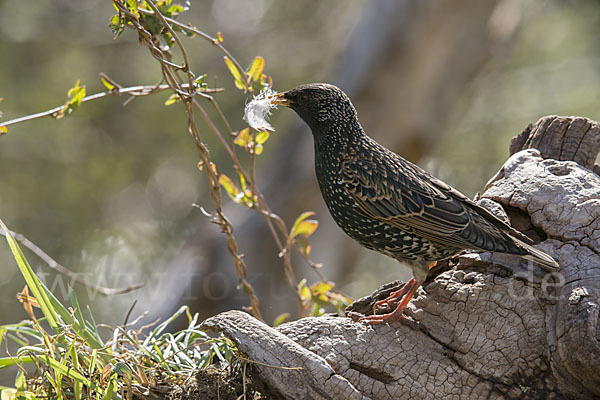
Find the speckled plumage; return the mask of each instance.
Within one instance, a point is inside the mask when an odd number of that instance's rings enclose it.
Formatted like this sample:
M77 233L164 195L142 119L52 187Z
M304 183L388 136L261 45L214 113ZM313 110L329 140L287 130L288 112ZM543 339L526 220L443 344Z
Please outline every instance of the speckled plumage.
M547 269L554 269L559 266L550 256L524 243L522 235L451 187L368 137L359 123L356 111L348 97L337 87L326 84L307 84L278 95L274 102L291 107L310 127L314 137L316 174L323 197L336 223L351 237L367 248L385 254L409 265L419 286L425 279L432 263L452 256L466 249L510 253L532 259Z

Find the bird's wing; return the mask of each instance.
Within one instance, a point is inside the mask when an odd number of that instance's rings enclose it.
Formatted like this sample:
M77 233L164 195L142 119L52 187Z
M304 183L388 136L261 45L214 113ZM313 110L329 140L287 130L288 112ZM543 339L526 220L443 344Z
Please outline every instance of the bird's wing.
M511 241L510 236L512 229L453 188L395 154L386 152L374 152L370 155L365 155L342 161L340 171L346 189L361 209L368 215L406 231L413 231L430 240L441 244L465 248L506 251L506 243Z

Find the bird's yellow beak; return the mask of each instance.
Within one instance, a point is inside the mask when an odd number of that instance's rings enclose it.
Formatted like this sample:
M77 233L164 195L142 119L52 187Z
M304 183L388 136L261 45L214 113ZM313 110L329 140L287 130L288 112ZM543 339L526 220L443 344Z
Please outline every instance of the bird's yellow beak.
M279 93L268 97L270 100L272 104L279 105L288 106L288 108L291 104L289 100L285 98L285 96L287 92L282 92L284 93Z

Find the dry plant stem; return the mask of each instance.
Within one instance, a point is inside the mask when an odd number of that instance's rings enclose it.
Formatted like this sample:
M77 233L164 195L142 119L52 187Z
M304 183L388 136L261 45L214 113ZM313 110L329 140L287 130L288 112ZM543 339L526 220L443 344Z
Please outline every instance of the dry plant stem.
M204 118L234 163L235 167L248 183L253 193L257 196L258 202L258 208L266 211L266 213L261 213L264 217L268 227L279 249L284 255L284 267L287 280L295 294L298 307L299 318L304 316L304 310L302 306L302 302L297 287L298 283L292 268L290 257L286 255L286 250L283 244L289 241L287 228L280 217L272 218L274 214L267 205L262 194L256 186L253 174L249 177L241 167L235 151L235 146L228 145L222 134L199 103L194 98L193 102L196 107L202 114ZM180 69L185 69L191 82L191 75L186 51L177 34L175 33L170 24L175 25L194 33L209 41L221 49L236 65L240 71L246 77L244 70L234 57L215 39L197 29L189 27L175 20L163 16L152 2L148 1L150 6L174 39L181 51L184 61L185 66ZM212 96L205 96L211 103L224 123L228 131L230 138L234 135L231 127L217 103ZM326 279L316 266L306 255L299 251L307 261L308 265L312 267L320 278L325 282ZM284 240L281 240L273 225L274 220ZM147 10L140 9L140 12L150 15ZM161 53L154 55L160 58L165 58ZM162 51L155 46L152 47L162 53Z
M210 166L210 159L208 150L202 141L193 114L193 105L192 101L195 91L192 84L194 78L187 63L187 54L182 44L174 31L151 1L146 1L157 15L165 27L173 37L183 56L185 65L180 66L167 60L170 56L168 51L164 51L156 46L152 34L143 27L135 15L130 12L125 5L118 0L114 0L114 3L131 24L126 24L134 28L138 33L141 42L146 44L154 58L160 62L162 75L169 86L181 97L188 115L188 132L195 141L200 154L201 161L207 166L205 170L209 184L211 197L215 205L216 210L213 222L220 226L222 232L226 234L228 242L228 249L233 257L236 270L242 288L250 300L252 315L262 320L259 301L247 279L247 268L237 249L237 244L233 234L233 227L222 211L222 202L221 191L217 176ZM187 92L182 91L183 85L178 74L179 70L185 71L188 79ZM210 120L204 112L205 119Z
M237 170L241 173L253 192L257 197L259 207L255 208L262 214L275 241L280 252L285 255L289 251L290 241L293 246L322 281L327 281L327 279L318 269L319 267L302 251L298 247L296 241L290 240L285 222L277 215L272 212L259 189L255 186L255 165L256 153L252 152L250 155L250 172L248 176L243 169L239 167L239 162L233 141L234 139L234 134L227 120L212 96L206 95L205 97L212 103L224 124L226 125L230 138L231 144L227 145L222 135L217 128L213 129L215 133L227 151L235 165ZM286 269L286 275L291 278L290 283L297 296L297 300L301 301L297 288L298 282L292 269L290 259L284 257L284 265ZM273 220L284 239L282 240L274 229ZM299 311L301 318L303 313ZM285 248L282 243L286 243Z
M236 271L243 289L250 299L253 310L257 310L260 316L258 305L258 300L255 295L252 287L247 281L247 268L237 250L237 245L233 235L233 227L222 211L222 202L220 188L217 177L211 167L205 168L211 190L211 196L216 206L216 211L217 217L213 222L220 226L222 231L226 234L228 241L228 249L234 260ZM193 112L192 106L196 107L201 113L209 126L219 139L234 161L238 159L229 147L221 134L202 106L194 98L191 103L184 100L188 114L190 117L190 125L188 129L200 152L203 165L210 166L210 160L207 149L202 141L196 125L191 116Z
M273 224L274 219L278 227L286 242L290 240L287 235L287 229L280 217L273 218L274 214L268 206L262 194L256 186L253 172L249 175L241 168L240 163L235 150L235 146L229 145L220 131L209 117L205 109L194 99L193 104L201 113L205 120L232 160L237 171L243 176L251 190L257 197L257 207L255 209L262 210L261 214L263 216L280 252L284 255L283 259L284 263L284 270L287 282L295 295L298 313L299 318L305 317L304 307L302 305L302 301L297 289L298 283L293 270L289 256L286 252L282 241ZM233 139L233 132L224 115L220 109L216 101L212 96L207 96L208 99L215 108L226 126L231 140ZM251 163L254 158L254 154L251 154Z
M273 218L274 214L267 205L262 194L255 185L254 172L255 153L251 154L251 172L249 177L241 167L235 151L235 146L227 144L219 130L212 122L203 108L195 100L195 105L202 113L213 131L231 158L237 170L241 173L253 192L257 197L259 201L259 205L261 209L267 211L267 213L260 213L263 215L280 251L286 253L283 243L273 227L272 219L274 220L281 233L284 237L284 241L288 242L288 231L283 221L279 217ZM243 68L235 58L220 44L218 40L197 29L188 26L168 17L164 17L155 6L149 1L151 7L156 15L160 18L164 26L168 26L170 32L174 37L182 52L185 64L188 67L187 54L184 47L175 33L168 24L173 24L196 34L216 45L227 57L231 59L242 74L247 78L246 74ZM297 280L293 271L289 257L284 257L285 271L291 286L296 293L297 301L301 304L299 293L297 293ZM212 96L205 96L211 103L226 127L230 137L233 141L233 131L228 121L222 112L216 101ZM322 281L327 279L318 271L316 266L303 252L299 251L303 256L307 262L315 271ZM303 313L301 306L298 311L301 317ZM140 11L149 14L145 9ZM298 249L295 243L294 247Z
M217 38L212 37L205 33L192 26L185 24L171 18L162 16L162 20L167 21L169 24L177 26L183 29L193 33L199 36L208 41L217 47L226 56L235 64L241 74L243 74L243 78L247 81L247 75L244 69L234 56L228 51L225 47L221 45ZM139 9L140 13L148 15L154 15L155 13L148 10Z
M115 295L128 293L144 286L143 284L135 284L125 288L107 288L93 284L78 274L68 269L56 261L43 250L24 236L22 234L10 231L11 235L24 246L31 251L47 264L47 266L61 274L66 275L74 281L79 283L103 295ZM5 236L5 232L0 229L0 235Z
M280 252L283 256L284 270L287 282L295 295L299 319L306 316L301 297L298 288L298 282L292 267L290 256L283 244L290 241L287 228L282 219L272 212L265 200L262 194L255 184L254 166L256 153L252 152L250 156L250 172L249 176L241 167L241 164L238 159L234 144L228 145L223 136L216 126L211 121L210 124L213 131L228 153L233 162L236 169L244 178L253 193L257 198L257 209L266 211L261 213ZM222 112L215 99L211 96L206 96L216 110L218 114L228 130L230 141L233 142L234 134L226 118ZM283 237L282 241L273 224L273 220ZM198 105L203 115L207 115L200 105Z
M214 98L208 94L222 91L222 89L198 89L193 85L194 75L190 70L187 53L177 34L173 30L170 24L176 25L209 41L234 62L242 74L246 75L240 64L217 40L195 28L163 16L152 1L147 2L154 11L139 9L141 13L152 15L156 14L166 28L173 37L183 56L183 66L171 61L172 57L168 51L164 51L157 46L157 40L139 22L136 15L132 13L119 0L115 0L114 4L130 23L129 27L137 31L141 42L146 44L151 54L160 64L164 84L137 86L123 88L116 84L114 89L84 97L82 103L106 97L126 94L130 96L126 103L136 98L171 89L180 96L184 103L189 117L188 130L198 146L202 160L206 166L211 164L208 151L201 139L194 119L192 106L197 108L233 162L236 170L242 175L257 198L257 204L253 208L262 215L275 242L282 255L286 278L296 297L299 317L303 317L305 313L297 287L298 283L292 267L289 250L293 245L323 282L327 278L318 270L318 266L305 254L299 250L294 240L290 240L285 222L269 208L262 194L256 186L254 174L255 154L251 154L250 174L245 173L237 156L233 142L233 132L229 123ZM210 168L206 168L213 201L216 207L216 215L213 220L228 237L228 248L234 259L234 264L243 289L250 299L254 315L260 319L259 302L246 278L246 266L237 250L237 246L233 233L233 227L222 212L220 187L218 178ZM134 285L127 288L113 289L105 288L94 285L59 264L34 244L19 234L17 239L47 263L50 267L103 294L121 294L137 289L142 285ZM232 143L229 145L206 111L193 96L200 95L211 103L228 131ZM0 123L3 127L54 115L63 109L64 105L52 109ZM185 78L180 77L180 72L184 72L187 77L187 83L182 82Z
M165 17L161 14L152 0L146 0L146 3L150 6L161 21L162 24L169 30L177 44L181 52L184 61L184 65L181 69L185 72L188 78L188 82L190 89L190 94L193 95L193 81L194 77L189 68L189 63L188 59L187 52L185 48L180 40L178 35L176 35L174 31L170 25L165 19Z
M22 372L26 377L31 378L27 371L21 364L21 363L16 361L11 354L8 347L8 343L9 341L5 331L2 334L2 338L4 342L5 346L5 351L6 353L13 363L13 365L16 365Z

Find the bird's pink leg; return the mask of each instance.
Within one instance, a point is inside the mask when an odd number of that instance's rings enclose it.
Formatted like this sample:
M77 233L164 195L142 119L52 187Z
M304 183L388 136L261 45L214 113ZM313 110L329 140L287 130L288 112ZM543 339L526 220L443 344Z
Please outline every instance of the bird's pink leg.
M421 285L424 281L418 281L411 279L400 291L406 289L406 293L403 297L396 309L392 312L387 314L380 315L376 315L366 316L359 319L362 321L366 321L370 324L380 324L399 320L403 318L403 312L409 303L411 299L416 291Z
M411 278L408 282L403 285L399 290L393 292L386 298L382 300L376 302L373 306L373 313L375 314L376 311L380 306L385 305L387 310L389 309L399 301L401 301L403 297L411 285L415 284L415 279Z
M382 300L376 302L373 306L373 314L375 314L377 310L380 306L385 305L386 309L390 309L395 306L398 302L402 300L404 296L409 289L411 284L415 284L415 279L413 278L410 280L398 290L393 292L386 298ZM432 268L437 264L437 260L428 266L428 270Z

